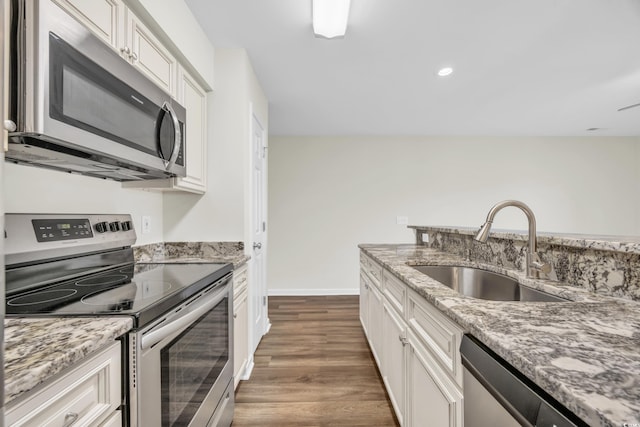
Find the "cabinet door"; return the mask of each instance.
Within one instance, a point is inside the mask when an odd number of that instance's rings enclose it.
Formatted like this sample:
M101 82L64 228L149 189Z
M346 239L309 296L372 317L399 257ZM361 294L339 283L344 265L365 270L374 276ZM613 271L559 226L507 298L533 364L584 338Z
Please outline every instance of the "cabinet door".
M115 49L119 49L125 43L122 36L124 13L124 7L121 0L52 0L65 10L83 25L106 43Z
M359 306L359 313L360 319L364 332L367 337L369 336L368 327L369 321L368 312L369 284L367 283L365 273L360 269L360 283Z
M382 376L390 399L395 411L398 421L401 426L405 425L404 415L405 413L405 392L406 358L406 347L407 343L406 332L406 325L399 315L395 312L390 303L385 300L383 303L383 327L382 344L384 355L383 354Z
M246 291L239 296L238 301L234 301L234 389L238 387L239 382L243 377L247 366L248 358L248 321L247 298L247 294Z
M448 376L430 354L420 343L413 333L409 330L408 335L409 340L407 374L407 385L408 407L407 416L408 426L459 427L463 427L463 395L459 388Z
M187 172L186 177L178 179L175 187L195 192L202 193L206 192L207 177L207 94L185 70L180 67L179 77L178 100L186 109L186 160Z
M126 34L127 46L130 50L132 64L156 84L174 97L176 97L177 61L144 24L128 9L126 11Z
M382 293L374 286L370 286L368 295L369 297L367 305L368 306L369 332L369 340L372 352L378 366L382 366L382 350L381 346L382 334Z

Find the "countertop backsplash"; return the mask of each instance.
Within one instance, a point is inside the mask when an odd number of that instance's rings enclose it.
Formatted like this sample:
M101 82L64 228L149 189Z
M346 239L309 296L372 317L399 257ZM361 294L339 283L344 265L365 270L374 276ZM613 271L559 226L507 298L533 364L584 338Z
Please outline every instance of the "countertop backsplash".
M587 236L538 233L538 253L543 261L551 264L552 269L546 279L564 283L603 295L627 299L640 302L640 239L636 237L625 238L612 236ZM491 234L487 244L473 240L477 229L456 227L408 226L416 231L416 243L445 252L454 254L469 260L517 270L524 271L527 246L527 232L497 231ZM423 233L428 234L428 243L423 238Z

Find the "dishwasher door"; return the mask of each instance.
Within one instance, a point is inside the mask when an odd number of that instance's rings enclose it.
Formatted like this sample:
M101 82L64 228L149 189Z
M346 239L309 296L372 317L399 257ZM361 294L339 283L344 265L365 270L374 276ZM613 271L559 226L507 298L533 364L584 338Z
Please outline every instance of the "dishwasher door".
M533 427L561 427L588 426L574 415L477 340L468 334L462 338L461 349L462 362L464 367L463 383L464 389L464 427L516 427L520 426Z

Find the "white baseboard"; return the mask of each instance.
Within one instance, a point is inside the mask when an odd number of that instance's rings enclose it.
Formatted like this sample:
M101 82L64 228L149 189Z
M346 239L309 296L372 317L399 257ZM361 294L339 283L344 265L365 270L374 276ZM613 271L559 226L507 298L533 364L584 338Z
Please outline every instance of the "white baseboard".
M268 289L268 296L323 296L346 295L359 295L359 288L355 288L351 289Z
M240 377L241 380L245 381L250 379L251 374L254 367L254 360L252 355L247 363L247 365L242 373Z

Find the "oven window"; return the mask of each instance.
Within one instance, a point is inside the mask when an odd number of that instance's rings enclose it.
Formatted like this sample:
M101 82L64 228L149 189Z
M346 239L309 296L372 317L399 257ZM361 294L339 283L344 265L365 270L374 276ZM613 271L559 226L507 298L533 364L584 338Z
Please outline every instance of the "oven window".
M162 401L161 406L163 427L188 426L229 359L229 349L228 298L224 298L218 305L191 325L188 329L161 350L161 388Z

